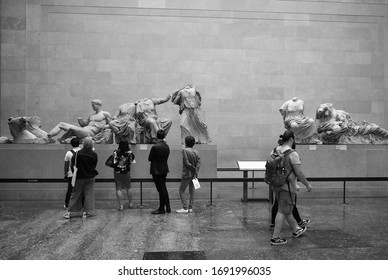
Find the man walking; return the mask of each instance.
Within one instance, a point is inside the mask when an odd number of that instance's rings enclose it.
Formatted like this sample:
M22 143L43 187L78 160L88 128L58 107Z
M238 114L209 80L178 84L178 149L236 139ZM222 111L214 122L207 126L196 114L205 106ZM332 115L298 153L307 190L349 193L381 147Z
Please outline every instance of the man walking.
M286 170L286 174L289 174L288 180L280 189L274 190L276 198L278 201L278 211L275 220L275 226L271 242L272 245L283 245L287 243L286 239L280 237L281 229L286 219L287 221L293 231L293 236L296 238L302 235L306 231L307 227L299 227L292 215L292 213L296 200L297 178L304 184L309 192L312 190L312 187L306 178L301 168L301 161L299 155L295 150L295 137L293 132L286 130L280 137L279 141L280 146L277 149L278 153L285 155L288 151L292 151L285 158L284 165Z

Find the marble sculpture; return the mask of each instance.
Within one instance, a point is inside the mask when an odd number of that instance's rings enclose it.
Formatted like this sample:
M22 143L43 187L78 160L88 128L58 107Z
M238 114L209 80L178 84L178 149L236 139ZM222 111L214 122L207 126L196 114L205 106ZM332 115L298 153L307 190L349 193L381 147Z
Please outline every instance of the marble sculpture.
M281 106L279 110L283 118L285 128L291 130L295 135L295 139L297 143L308 144L306 143L315 144L322 144L318 137L317 130L315 122L311 117L304 116L304 101L297 97L293 97L292 99L287 101Z
M25 116L23 117L17 117L15 118L11 117L8 119L8 123L11 134L13 138L13 143L37 143L42 144L55 142L49 139L47 132L41 129L41 121L38 116L34 116L30 117Z
M173 94L171 100L174 104L179 106L179 113L181 116L180 124L181 132L181 141L183 145L185 142L184 140L186 136L193 136L197 144L206 144L211 142L208 131L207 125L202 122L200 108L202 99L200 93L196 89L195 85L187 85Z
M83 138L88 136L93 138L96 143L112 143L112 133L108 127L111 117L110 113L102 110L102 102L99 100L94 100L90 103L92 104L92 109L96 112L85 120L79 117L78 120L79 126L63 122L61 122L52 129L48 134L49 139L57 135L62 131L65 133L57 140L61 143L65 143L67 139L74 137Z
M169 131L171 127L172 121L167 118L162 118L158 116L156 109L156 105L159 105L165 103L171 99L171 95L167 95L167 97L163 98L144 98L139 100L135 102L136 108L135 116L140 126L144 131L145 139L145 143L156 143L156 132L160 129L165 131L166 135Z
M350 116L350 114L342 110L335 109L331 103L326 103L320 105L316 112L316 117L317 129L320 134L320 137L324 144L388 144L388 130L384 129L377 125L366 121L356 122Z

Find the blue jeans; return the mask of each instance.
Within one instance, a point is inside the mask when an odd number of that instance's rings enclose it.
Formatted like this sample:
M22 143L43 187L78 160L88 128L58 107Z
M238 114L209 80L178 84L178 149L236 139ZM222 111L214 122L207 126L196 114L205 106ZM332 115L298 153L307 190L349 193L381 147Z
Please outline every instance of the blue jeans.
M185 196L185 191L188 185L189 187L189 208L193 208L192 207L194 203L194 190L195 192L194 186L192 182L192 178L186 178L181 180L181 184L179 189L179 193L182 204L184 209L187 209L187 200Z

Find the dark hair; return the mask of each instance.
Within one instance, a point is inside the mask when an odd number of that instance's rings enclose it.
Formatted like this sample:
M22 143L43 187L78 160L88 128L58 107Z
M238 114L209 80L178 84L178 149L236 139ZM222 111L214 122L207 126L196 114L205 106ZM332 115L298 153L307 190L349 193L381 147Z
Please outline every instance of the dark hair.
M283 134L279 136L278 144L281 145L282 145L286 142L287 142L291 139L295 140L295 136L293 132L289 130L286 130Z
M185 144L187 147L191 147L190 148L194 146L195 142L195 138L191 136L186 136L185 139Z
M80 143L80 139L75 137L76 138L72 138L70 142L70 143L72 146L73 147L79 147Z
M158 130L157 133L157 138L160 139L164 139L166 136L166 134L164 130Z
M125 140L120 140L118 150L118 154L121 155L130 150L130 148L128 142Z

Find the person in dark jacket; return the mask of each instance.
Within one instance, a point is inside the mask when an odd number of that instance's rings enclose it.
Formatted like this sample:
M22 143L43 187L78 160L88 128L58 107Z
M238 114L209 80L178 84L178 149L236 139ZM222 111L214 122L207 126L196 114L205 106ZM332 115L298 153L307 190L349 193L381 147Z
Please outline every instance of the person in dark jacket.
M150 173L152 176L158 192L159 192L159 207L157 210L150 212L153 214L160 214L171 213L170 203L169 199L169 195L166 186L166 178L169 171L168 165L167 161L170 153L170 149L168 145L164 140L166 133L162 130L157 130L157 143L154 145L152 147L149 154L148 161L150 161Z
M72 159L72 163L77 169L75 186L74 187L70 199L68 211L64 214L64 218L69 219L71 216L71 212L81 212L81 205L82 193L84 193L85 200L84 205L82 217L85 218L89 217L91 212L94 211L95 205L95 195L94 190L95 176L99 174L96 169L98 158L97 154L93 150L93 141L91 137L86 137L83 141L83 148L74 155Z

